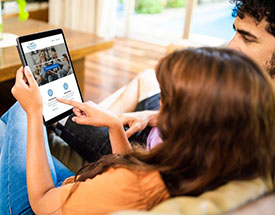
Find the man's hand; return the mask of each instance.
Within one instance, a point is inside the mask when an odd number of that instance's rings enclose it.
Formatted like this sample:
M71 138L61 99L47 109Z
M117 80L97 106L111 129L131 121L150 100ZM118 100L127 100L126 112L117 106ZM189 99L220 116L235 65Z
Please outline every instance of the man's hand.
M157 124L157 119L158 111L141 111L139 112L134 112L121 114L119 117L123 124L124 125L128 125L129 127L129 128L126 132L126 134L128 138L130 137L134 134L139 131L141 131L147 126L155 127Z

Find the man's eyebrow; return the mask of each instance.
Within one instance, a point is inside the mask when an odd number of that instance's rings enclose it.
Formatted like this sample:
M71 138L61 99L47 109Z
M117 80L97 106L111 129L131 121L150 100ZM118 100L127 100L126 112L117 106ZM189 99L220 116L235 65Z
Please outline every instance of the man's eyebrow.
M236 29L235 25L233 23L233 29L242 35L251 37L256 40L258 39L256 36L247 31L239 29Z

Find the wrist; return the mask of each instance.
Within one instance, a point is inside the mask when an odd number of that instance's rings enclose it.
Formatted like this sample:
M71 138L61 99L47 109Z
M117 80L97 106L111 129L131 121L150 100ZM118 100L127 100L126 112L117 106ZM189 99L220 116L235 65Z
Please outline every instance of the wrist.
M39 118L41 117L42 119L42 110L31 110L27 112L26 111L27 117L28 119Z
M118 117L113 117L111 120L110 119L107 128L108 126L109 130L113 130L118 128L122 128L123 126L123 125L121 121Z
M157 125L157 120L159 111L148 111L148 125L151 127L156 127Z

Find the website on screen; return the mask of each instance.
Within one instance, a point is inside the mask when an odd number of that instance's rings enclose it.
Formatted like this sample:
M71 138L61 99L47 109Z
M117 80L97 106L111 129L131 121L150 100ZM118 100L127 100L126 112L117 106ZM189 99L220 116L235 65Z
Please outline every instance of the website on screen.
M44 38L38 39L31 41L22 43L22 48L26 58L27 64L29 66L38 85L43 99L43 114L46 122L47 121L67 111L73 107L63 104L56 101L56 98L60 98L73 100L81 102L81 97L73 71L72 66L67 53L64 41L62 34L57 35L51 36Z

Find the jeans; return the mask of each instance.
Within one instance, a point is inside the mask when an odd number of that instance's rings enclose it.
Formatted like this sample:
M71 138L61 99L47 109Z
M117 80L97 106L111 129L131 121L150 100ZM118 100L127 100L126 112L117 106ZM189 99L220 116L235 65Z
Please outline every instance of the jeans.
M26 179L26 151L27 129L27 120L26 115L19 103L15 103L1 118L0 123L0 215L11 214L34 214L31 208L28 198ZM44 140L49 164L53 180L56 187L61 185L64 180L74 174L50 154L46 130L44 127Z
M108 132L108 128L104 127L97 127L77 124L71 120L74 114L67 119L65 126L63 126L60 124L57 125L57 132L64 141L68 143L68 145L81 155L83 159L89 162L93 162L99 159L104 155L112 153ZM156 94L138 103L135 111L152 110L158 110L160 107L160 94ZM129 141L133 143L137 143L144 146L146 145L147 138L151 130L151 127L147 127L142 131L137 133L130 137Z

